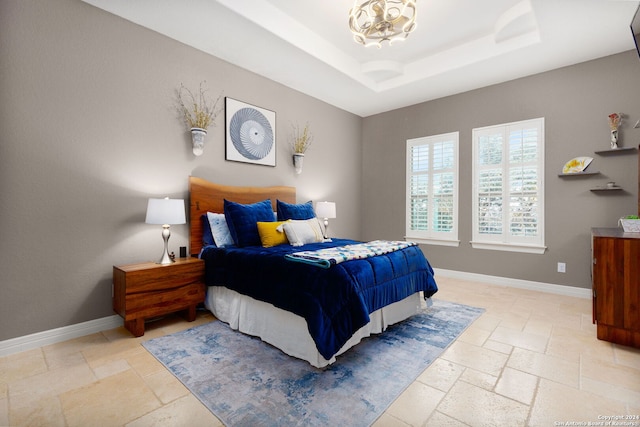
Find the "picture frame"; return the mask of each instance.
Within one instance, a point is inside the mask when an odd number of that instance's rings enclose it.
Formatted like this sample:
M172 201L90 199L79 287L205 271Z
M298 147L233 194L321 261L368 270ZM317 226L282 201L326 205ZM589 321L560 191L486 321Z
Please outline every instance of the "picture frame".
M225 110L226 160L276 167L276 116L275 112L225 96Z

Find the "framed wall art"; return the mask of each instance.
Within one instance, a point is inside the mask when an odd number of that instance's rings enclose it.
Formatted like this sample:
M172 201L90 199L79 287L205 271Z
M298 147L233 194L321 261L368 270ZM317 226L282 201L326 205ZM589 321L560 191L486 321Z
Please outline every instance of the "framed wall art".
M268 110L227 97L225 101L226 121L226 160L250 163L271 166L276 166L275 112Z

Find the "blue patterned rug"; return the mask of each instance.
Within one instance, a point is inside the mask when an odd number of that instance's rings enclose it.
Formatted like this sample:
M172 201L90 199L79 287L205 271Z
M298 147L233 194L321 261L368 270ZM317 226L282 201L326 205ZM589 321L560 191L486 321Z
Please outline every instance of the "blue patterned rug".
M173 334L148 341L142 344L162 363L206 406L227 426L367 426L373 423L389 406L484 310L477 308L434 299L434 305L426 311L389 328L383 333L366 339L339 357L335 363L322 370L287 355L260 340L232 330L225 324L216 321Z

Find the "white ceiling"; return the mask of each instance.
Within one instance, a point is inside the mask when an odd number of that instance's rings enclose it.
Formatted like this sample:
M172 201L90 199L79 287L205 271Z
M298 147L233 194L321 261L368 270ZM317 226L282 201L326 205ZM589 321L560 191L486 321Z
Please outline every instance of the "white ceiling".
M635 48L629 26L639 2L627 0L417 0L417 29L404 41L380 49L355 43L348 28L348 13L353 4L352 0L82 0L107 11L362 117L613 54Z

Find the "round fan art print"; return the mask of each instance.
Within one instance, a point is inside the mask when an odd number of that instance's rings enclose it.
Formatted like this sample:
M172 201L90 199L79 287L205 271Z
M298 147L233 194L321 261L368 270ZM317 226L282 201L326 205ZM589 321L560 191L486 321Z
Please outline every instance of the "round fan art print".
M227 160L230 160L275 166L275 113L270 111L241 102L230 98L226 98L227 126Z

